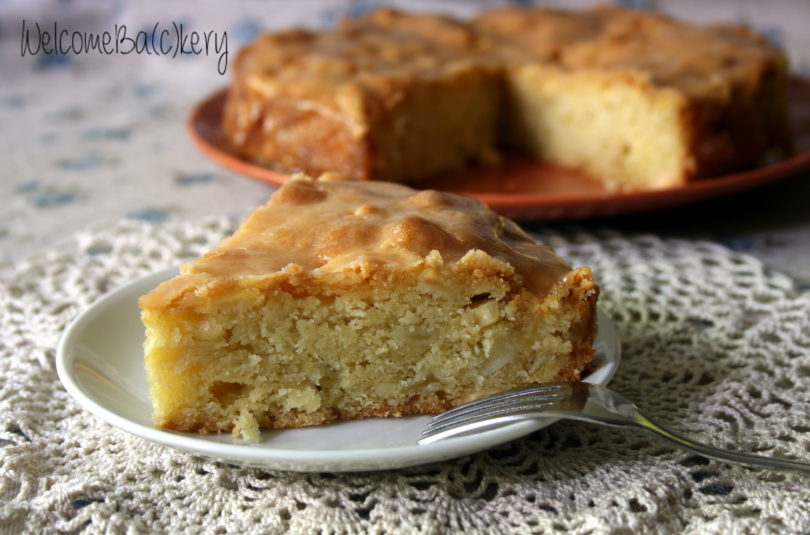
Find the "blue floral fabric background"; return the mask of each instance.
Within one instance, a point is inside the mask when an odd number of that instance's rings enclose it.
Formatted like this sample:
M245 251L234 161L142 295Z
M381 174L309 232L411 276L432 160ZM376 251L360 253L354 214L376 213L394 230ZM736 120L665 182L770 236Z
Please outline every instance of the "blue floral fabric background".
M197 54L156 54L44 53L45 43L36 54L36 23L45 31L61 30L99 33L124 27L132 39L142 31L145 40L181 25L188 32L209 33L221 39L227 32L227 65L231 66L240 47L265 31L293 26L330 27L343 15L356 15L385 4L412 10L445 12L463 17L504 2L419 1L381 2L375 0L327 1L314 0L215 2L179 0L157 3L114 1L51 0L47 1L0 0L0 237L0 273L29 254L43 250L80 229L121 218L158 222L220 214L242 216L271 196L273 188L229 172L204 158L192 145L186 133L186 120L193 104L229 82L230 71L220 74L224 49ZM728 224L725 218L716 218L711 208L638 219L579 223L714 239L734 249L749 251L797 278L804 285L810 284L810 222L800 219L754 227L750 216L739 224ZM704 23L726 21L748 23L788 50L794 71L810 78L810 2L800 0L769 3L752 0L705 2L694 0L671 2L625 0L620 4L643 9L659 9L683 18ZM787 207L773 213L795 212L803 207L791 192L779 194ZM546 4L584 7L593 1L546 2ZM26 27L29 32L28 49L23 44ZM704 217L690 225L690 217ZM721 222L713 228L706 221Z

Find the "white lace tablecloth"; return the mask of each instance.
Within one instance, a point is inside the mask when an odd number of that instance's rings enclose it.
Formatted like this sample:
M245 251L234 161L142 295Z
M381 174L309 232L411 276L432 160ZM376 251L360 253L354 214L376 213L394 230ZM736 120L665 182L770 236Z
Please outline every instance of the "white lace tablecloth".
M636 432L563 421L493 450L439 464L381 472L346 474L298 474L233 466L193 456L139 439L113 428L80 408L61 387L54 369L54 349L64 325L101 294L129 280L199 254L224 236L233 223L225 218L200 222L155 224L126 221L80 233L52 251L20 263L0 290L0 532L6 533L507 533L807 533L810 529L810 477L735 467L687 454ZM548 232L539 236L573 263L592 265L603 290L601 304L617 323L623 339L623 360L612 386L637 402L652 418L713 445L790 458L810 459L810 294L798 290L790 278L767 270L758 260L709 243L603 233Z

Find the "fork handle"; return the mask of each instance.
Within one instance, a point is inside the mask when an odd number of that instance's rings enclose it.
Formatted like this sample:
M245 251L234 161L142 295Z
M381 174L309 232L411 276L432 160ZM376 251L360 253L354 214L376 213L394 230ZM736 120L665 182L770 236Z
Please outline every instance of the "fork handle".
M810 475L810 464L802 462L764 456L718 449L692 440L670 431L659 426L649 420L641 414L636 414L634 421L636 425L666 441L684 449L702 456L721 461L754 467L797 472Z

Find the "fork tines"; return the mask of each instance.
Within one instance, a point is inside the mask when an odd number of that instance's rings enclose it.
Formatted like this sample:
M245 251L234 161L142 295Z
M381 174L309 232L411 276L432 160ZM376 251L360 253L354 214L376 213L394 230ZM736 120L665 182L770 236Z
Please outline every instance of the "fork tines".
M535 387L527 386L517 388L486 397L460 406L433 417L423 434L433 433L463 421L473 421L502 416L507 416L511 413L522 412L533 409L540 410L554 405L556 400L560 395L559 391L564 387L560 384L543 384Z

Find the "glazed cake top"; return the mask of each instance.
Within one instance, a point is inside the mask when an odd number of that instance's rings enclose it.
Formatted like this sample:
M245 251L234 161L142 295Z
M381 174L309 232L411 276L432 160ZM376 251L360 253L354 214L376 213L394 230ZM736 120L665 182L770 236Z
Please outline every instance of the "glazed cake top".
M323 110L333 109L351 117L363 117L363 107L374 101L389 102L402 94L402 85L418 80L442 79L474 70L494 74L508 61L548 64L573 70L629 71L658 85L674 87L696 96L721 95L728 87L728 81L758 80L763 70L787 63L781 51L747 28L740 26L696 26L658 14L610 6L599 6L588 10L571 11L548 8L503 8L482 12L470 24L442 15L405 13L385 8L356 19L345 19L337 29L326 31L292 30L263 35L241 51L236 62L236 76L243 78L249 88L267 97L284 97L307 101Z
M411 15L388 9L380 9L363 18L344 20L335 30L315 31L296 29L263 35L240 51L235 70L237 77L244 77L252 90L269 97L282 95L300 99L322 100L343 108L345 100L351 100L351 93L362 89L366 94L387 96L397 94L398 84L416 79L436 79L478 68L485 63L485 56L478 53L484 46L479 35L468 25L449 17L437 15Z
M699 26L678 21L663 15L609 6L600 6L584 11L568 11L549 8L503 8L481 13L472 25L488 36L501 42L501 53L508 57L523 59L529 57L570 69L586 69L629 70L642 73L655 83L675 87L696 95L714 91L726 79L743 80L758 77L761 70L785 61L782 52L749 29L742 26Z
M470 271L505 273L518 284L537 294L546 293L571 270L550 248L537 244L513 222L494 213L480 201L463 196L430 190L418 191L396 183L361 181L340 181L336 175L327 174L316 180L300 175L291 179L276 192L267 204L256 209L231 237L193 263L182 265L180 276L154 290L141 304L147 308L168 301L192 282L215 279L248 281L274 274L307 272L315 276L334 276L362 274L365 278L423 268L430 257L431 264L448 270L463 265Z

